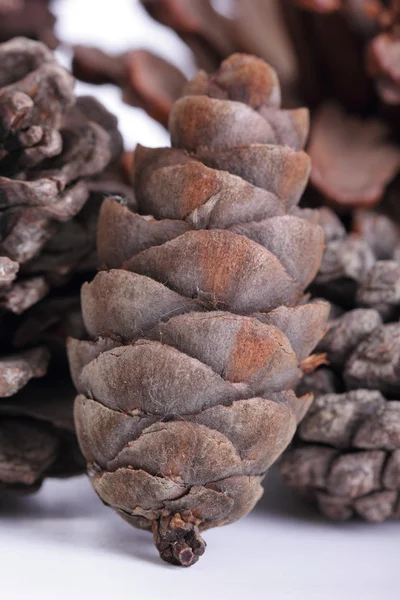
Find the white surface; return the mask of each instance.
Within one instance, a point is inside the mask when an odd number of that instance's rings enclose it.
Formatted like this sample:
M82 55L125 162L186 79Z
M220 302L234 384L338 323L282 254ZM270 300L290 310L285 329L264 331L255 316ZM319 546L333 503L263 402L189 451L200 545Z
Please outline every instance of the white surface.
M170 567L159 560L149 534L132 529L116 515L100 503L84 477L61 482L49 481L38 495L22 499L1 499L0 504L0 600L149 600L213 600L258 599L281 600L400 600L399 556L400 552L400 523L389 523L378 526L354 523L340 525L327 523L302 507L287 490L283 490L270 474L268 492L253 513L235 525L205 533L208 549L197 565L187 570ZM158 51L189 71L192 67L188 54L175 35L153 24L133 0L58 0L57 7L62 19L60 33L68 42L97 44L116 52L132 47L146 47ZM168 143L167 133L137 109L123 106L119 100L119 92L110 86L96 87L78 84L78 93L93 93L118 115L127 146L132 148L138 141L151 147Z
M17 500L2 500L0 504L0 593L3 600L237 600L399 600L400 594L399 557L400 522L375 526L359 523L337 524L327 523L298 503L288 490L278 486L275 474L270 473L266 493L253 513L234 525L209 531L204 536L208 546L205 554L196 565L188 569L172 567L160 561L149 533L133 529L97 499L85 477L60 482L48 481L37 496Z

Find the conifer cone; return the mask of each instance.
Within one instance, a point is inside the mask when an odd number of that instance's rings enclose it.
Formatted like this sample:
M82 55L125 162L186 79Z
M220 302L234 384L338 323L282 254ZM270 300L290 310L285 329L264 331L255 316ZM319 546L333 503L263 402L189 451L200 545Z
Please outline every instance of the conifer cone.
M86 275L94 270L95 233L100 197L121 190L120 182L96 180L107 166L117 160L122 150L122 144L116 121L97 101L88 97L74 98L72 76L56 62L52 52L43 44L23 38L17 38L0 45L0 195L1 199L0 282L0 488L31 491L37 488L46 474L70 474L82 469L83 465L74 434L72 407L74 395L65 354L66 335L85 336L79 305L79 288Z
M300 426L294 443L281 460L281 472L283 480L317 503L322 513L331 519L346 520L356 515L374 523L400 516L400 383L398 372L400 349L400 296L399 292L400 272L399 258L400 229L384 215L361 211L354 215L354 232L348 235L338 219L327 209L322 209L320 213L326 236L327 247L320 271L316 279L316 292L335 301L337 305L333 307L328 332L317 348L326 354L330 365L305 376L298 389L298 393L313 392L316 398Z
M79 393L74 407L77 432L94 488L101 499L132 525L151 530L161 557L172 564L191 566L206 549L200 534L202 530L233 522L250 511L263 492L260 483L266 471L286 447L311 401L310 394L297 399L293 391L303 374L318 365L321 358L310 354L325 330L328 306L325 302L306 303L303 294L317 272L323 252L323 230L296 207L309 176L309 159L303 149L309 125L306 109L281 110L277 74L261 59L237 54L224 61L215 76L200 72L187 86L183 95L174 105L170 116L171 148L137 148L135 155L135 189L140 215L111 197L102 204L98 233L98 253L102 271L82 288L83 319L92 341L69 340L69 357L72 374Z

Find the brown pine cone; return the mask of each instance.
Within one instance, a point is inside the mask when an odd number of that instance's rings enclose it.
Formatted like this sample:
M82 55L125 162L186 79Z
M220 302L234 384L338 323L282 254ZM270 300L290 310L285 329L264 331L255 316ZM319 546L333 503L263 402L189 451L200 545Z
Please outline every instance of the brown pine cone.
M152 530L161 558L173 564L191 566L206 549L200 531L237 520L251 509L262 494L261 478L289 442L312 397L297 398L292 391L304 372L321 359L309 356L325 329L328 307L325 302L305 303L303 293L318 270L323 250L322 229L312 221L294 215L309 174L309 157L302 151L309 123L306 110L283 111L280 107L280 91L276 73L260 59L237 53L224 62L213 77L202 72L189 83L182 98L175 103L169 120L173 148L137 148L135 155L135 191L140 212L151 217L138 215L110 197L102 206L98 235L99 259L104 270L81 289L84 322L93 341L69 341L70 366L79 394L74 407L78 436L87 461L92 484L99 496L133 526Z
M335 308L328 332L316 349L327 354L329 366L305 376L298 389L298 393L314 393L316 399L299 428L294 444L281 460L281 473L284 481L318 503L321 512L329 518L343 520L357 515L369 521L376 522L400 517L400 386L398 374L400 359L400 264L394 259L399 256L400 229L384 215L360 212L355 217L355 232L347 237L342 226L324 209L325 219L321 220L327 235L327 246L320 273L316 279L317 292L325 297L332 298L340 305Z
M101 199L111 191L118 194L122 184L112 172L108 182L99 178L106 167L119 159L123 147L116 120L93 98L74 98L72 76L56 62L52 52L42 44L21 37L0 45L0 194L1 198L0 275L0 487L31 491L39 486L45 474L69 474L82 469L83 464L73 431L72 404L74 394L66 364L65 340L68 335L85 336L79 306L79 288L84 276L95 271L95 242L97 215Z

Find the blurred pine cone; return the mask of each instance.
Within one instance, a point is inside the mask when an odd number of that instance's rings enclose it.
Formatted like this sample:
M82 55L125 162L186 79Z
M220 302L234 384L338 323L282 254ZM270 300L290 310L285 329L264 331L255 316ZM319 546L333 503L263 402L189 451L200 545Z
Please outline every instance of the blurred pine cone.
M400 353L400 229L385 216L367 212L355 213L353 232L348 235L338 219L326 209L322 209L320 215L326 238L326 250L320 271L316 279L315 292L335 301L328 332L317 348L321 352L325 352L330 365L305 376L297 393L313 392L316 398L310 410L301 424L294 444L280 462L283 480L317 502L321 512L331 519L345 520L357 515L373 523L400 516L400 382L399 375Z
M140 0L144 7L153 18L176 32L192 51L196 64L207 72L211 72L217 69L222 61L234 52L247 52L268 60L278 73L281 83L286 84L295 76L295 63L285 28L279 0L269 0L267 4L264 0L232 0L225 4L227 14L222 14L210 0Z
M276 73L260 59L237 53L224 62L213 77L201 72L187 85L183 97L175 103L170 118L172 148L137 148L135 155L135 194L143 217L111 198L103 203L99 224L98 241L99 259L104 270L82 289L83 317L92 342L72 340L69 347L70 366L80 394L74 407L80 444L88 461L92 484L101 499L134 526L153 530L155 542L162 558L170 563L190 566L205 550L200 530L233 522L250 511L262 493L261 478L289 442L312 397L296 398L292 390L303 374L318 365L321 358L309 355L325 330L328 307L324 302L306 303L302 294L318 270L323 249L322 228L304 218L297 206L309 175L309 158L302 150L309 126L306 109L287 111L280 109L280 90Z
M98 209L102 198L110 192L119 193L122 185L113 171L109 181L102 172L119 159L123 147L116 120L95 99L74 97L72 76L56 62L51 51L42 44L21 37L0 45L0 285L1 354L0 363L0 487L27 490L36 489L45 474L68 474L83 468L73 431L72 406L73 393L65 357L65 340L68 335L85 335L79 307L79 288L83 278L95 268L95 235Z
M298 81L307 104L313 108L328 98L333 98L340 103L348 110L366 113L378 110L386 115L400 119L400 73L399 69L400 37L400 0L283 0L283 9L298 58L299 74Z
M399 181L395 181L400 169L400 100L395 99L400 90L400 78L398 74L400 50L400 14L398 0L383 2L340 0L283 0L283 11L298 57L298 89L305 102L313 109L309 150L312 160L311 185L305 197L305 203L331 205L342 215L360 207L371 207L385 200L393 181L398 191Z
M5 42L17 36L22 36L45 43L49 48L54 48L58 45L58 40L54 32L55 18L50 8L50 0L0 0L0 42Z

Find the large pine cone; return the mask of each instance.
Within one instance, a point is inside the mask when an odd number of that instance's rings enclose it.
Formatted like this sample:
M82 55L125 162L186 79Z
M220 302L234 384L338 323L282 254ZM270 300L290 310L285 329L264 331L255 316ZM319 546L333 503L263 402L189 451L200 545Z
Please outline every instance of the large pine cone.
M400 88L399 59L400 45L399 29L400 25L400 6L398 0L367 2L355 2L351 0L283 0L282 4L286 20L297 55L299 70L299 85L308 104L313 107L327 98L334 98L351 111L364 112L376 109L379 102L384 115L394 117L397 125L399 122Z
M345 520L357 515L373 523L400 516L400 382L399 377L400 345L400 325L398 320L400 312L400 264L394 259L399 257L400 231L386 216L361 212L355 216L356 232L346 236L344 227L324 208L321 213L327 241L325 256L317 280L318 292L341 305L334 308L328 333L318 346L318 350L326 353L330 365L306 376L300 384L299 392L313 392L316 399L300 427L294 444L281 461L281 472L284 480L309 497L316 500L322 513L333 519Z
M263 491L260 483L266 471L291 440L297 423L310 403L310 395L297 399L292 390L305 371L318 364L318 357L307 358L325 330L328 307L326 303L303 303L303 292L317 272L323 252L323 232L317 224L293 215L309 175L309 159L302 149L307 133L308 122L306 110L285 111L280 109L280 89L275 72L264 61L245 55L232 55L211 78L202 72L189 83L184 96L174 104L169 121L173 148L138 148L135 155L135 190L140 211L154 217L140 216L111 198L105 201L101 212L98 239L99 258L104 270L82 289L83 317L92 342L71 340L69 350L71 369L79 391L75 411L79 442L88 461L92 484L101 499L134 526L153 530L155 542L164 561L189 566L205 551L199 530L233 522L251 510Z
M74 98L72 76L56 62L52 52L42 44L21 37L0 45L0 195L1 199L0 270L0 318L1 322L0 391L0 487L27 490L36 489L46 473L66 474L83 468L74 434L72 407L74 394L66 365L65 340L67 335L85 335L79 307L79 289L83 276L78 272L94 272L95 231L101 190L118 192L121 184L94 180L121 153L122 145L115 118L92 98Z

